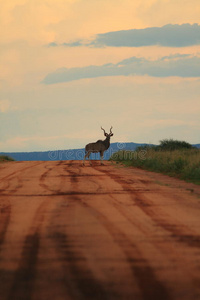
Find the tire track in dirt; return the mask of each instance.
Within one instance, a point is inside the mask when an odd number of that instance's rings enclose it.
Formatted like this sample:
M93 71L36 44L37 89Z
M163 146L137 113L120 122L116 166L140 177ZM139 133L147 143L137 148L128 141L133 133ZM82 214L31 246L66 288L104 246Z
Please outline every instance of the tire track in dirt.
M2 180L3 185L1 187L0 192L0 196L9 195L16 192L21 186L22 188L22 181L20 177L20 176L15 177L13 174L12 176L8 177L7 178ZM15 179L16 183L15 182L15 187L13 189L9 190L9 189L11 185L12 182L13 184L13 178Z
M34 284L36 276L36 272L38 256L40 244L40 232L44 219L44 215L47 208L48 202L46 198L40 205L36 211L29 232L26 236L22 248L22 252L21 257L18 268L15 272L12 286L11 287L9 295L7 299L9 300L18 299L23 300L27 300L31 299L32 293L34 288Z
M11 176L18 174L16 173L20 173L28 169L32 168L36 166L44 163L43 160L42 162L38 162L34 164L31 164L31 166L28 166L21 169L13 172L5 176L0 179L2 181L10 177L13 177Z
M132 197L134 205L136 205L148 216L158 225L167 231L171 233L171 237L176 239L178 241L190 246L195 247L199 247L199 237L192 234L183 234L181 230L182 229L185 228L186 232L189 232L189 228L182 224L178 225L173 225L160 219L158 214L156 214L149 199L146 200L143 195L142 188L140 188L140 194L136 190L134 195L129 195ZM118 201L115 197L115 192L110 196L112 203L115 207L132 225L136 226L147 236L147 232L143 228L136 223L128 216L126 212ZM111 179L122 185L123 188L125 193L131 190L127 188L127 185L131 183L135 183L135 181L131 179L125 180L120 177L113 174L110 171L106 170L102 172L106 174L108 173ZM152 181L142 179L138 181L144 184L150 184ZM162 249L161 244L154 242L157 247ZM103 171L96 168L96 169L101 172ZM143 189L146 193L147 189ZM148 189L149 192L151 192L151 189ZM153 193L155 191L152 188ZM141 194L143 197L142 199Z
M153 269L150 266L148 262L141 254L139 250L136 245L129 239L127 235L123 232L114 224L101 212L90 205L78 195L74 195L74 199L78 205L82 206L94 216L109 233L112 237L115 242L121 249L123 253L124 253L129 264L134 277L136 278L137 282L144 300L152 300L159 299L166 300L170 298L167 290L163 284L157 279ZM72 185L77 188L77 181L78 181L76 176L72 176L72 180ZM99 171L98 167L94 168ZM72 170L72 175L75 173ZM98 175L95 176L98 178Z
M62 161L60 161L56 163L57 164L49 168L48 167L44 167L48 170L44 172L40 177L39 181L39 185L46 190L54 194L50 194L52 195L57 195L59 193L60 189L56 190L53 189L48 186L45 182L46 179L49 175L52 170L60 166L65 163ZM65 178L60 174L59 173L59 177L61 177L60 186L62 186L64 182ZM72 163L73 162L69 162L69 167Z
M17 190L21 187L22 187L22 181L19 175L17 175L16 180L16 186L12 189L8 191L7 191L9 188L11 184L11 182L15 176L15 175L20 173L28 169L38 165L42 163L41 162L30 166L23 168L12 173L0 179L3 184L3 187L1 187L0 192L0 197L4 197L0 199L2 200L5 196L9 196L14 195ZM11 204L7 204L7 205L0 208L0 248L2 244L3 244L7 230L7 229L9 225L11 213Z
M49 197L47 196L52 196L52 193L48 195L44 194L27 194L29 195L22 194L21 196L26 197L38 197L42 196L46 198L41 202L35 212L28 233L25 237L22 247L22 251L21 256L18 267L14 273L11 286L9 296L5 299L10 300L16 299L25 300L32 299L32 296L35 291L35 285L37 277L38 255L40 251L41 237L41 232L45 217L45 214L48 209L49 203ZM38 178L38 182L40 185L40 181L46 179L52 169L59 166L62 163L60 162L50 168ZM45 187L46 189L50 190L47 185ZM17 194L12 196L21 197ZM57 195L57 193L54 194Z
M7 185L5 189L0 190L0 196L9 196L13 194L19 190L23 185L22 184L22 178L21 180L20 176L18 176L14 179L16 179L15 187L13 189L9 190L9 189L11 185L11 180L12 182L13 178L8 179L7 181Z
M165 300L170 299L168 292L164 285L157 279L153 269L150 266L148 262L141 254L137 247L133 242L129 240L128 236L107 219L106 216L84 201L79 198L77 198L78 203L90 211L92 215L96 217L101 224L105 227L112 237L116 243L121 249L125 255L128 262L132 271L133 275L136 279L142 295L143 300L151 300L160 299Z
M147 190L144 189L144 191L141 190L139 194L137 190L136 190L132 197L133 200L140 209L147 215L158 225L170 233L172 238L173 238L178 242L182 243L190 247L200 248L200 235L196 235L191 232L189 228L188 228L182 224L173 223L169 223L169 221L161 219L157 213L155 213L149 200L145 199L145 195L141 195L143 191L145 193ZM118 183L122 185L123 189L128 192L130 189L126 180L122 179L119 175L113 174L108 170L103 170L105 171L100 171L106 173L112 179ZM185 232L183 232L183 229L185 229Z
M0 208L0 251L1 249L1 245L3 244L4 240L7 230L10 220L11 210L11 205L9 204Z
M178 242L181 243L185 244L187 246L195 248L200 248L200 235L197 235L192 232L191 232L190 228L187 227L177 221L175 222L177 223L173 223L161 218L151 209L151 205L145 204L145 198L141 198L140 194L135 196L134 200L138 206L142 209L144 213L150 217L154 222L165 230L170 233L171 238L172 238Z
M0 207L0 249L1 253L3 253L2 248L4 245L5 240L8 229L11 223L11 229L12 227L11 217L11 212L13 212L13 207L14 203L10 201L9 197L15 197L15 193L17 192L19 188L23 186L22 181L23 181L21 177L19 176L22 176L22 172L29 169L41 164L37 162L37 163L29 165L28 166L15 171L9 174L3 178L4 186L5 190L1 191L0 197L1 201L2 202L6 204ZM3 284L0 295L1 293L2 299L4 299L4 294L7 294L5 289L9 290L11 285L12 285L13 275L11 271L7 271L6 269L2 268L0 270L1 283ZM27 237L25 242L26 246L30 244L30 237ZM23 255L24 254L26 254L25 247L24 245ZM7 189L12 185L13 188L9 190ZM3 257L1 257L1 262L3 262ZM32 243L30 247L32 248L32 245L36 243ZM34 240L36 241L36 237L35 235ZM35 255L29 255L32 257ZM16 299L14 298L11 296L12 299ZM28 265L31 265L31 261L30 264Z
M78 252L73 242L67 235L67 234L56 231L51 231L51 237L54 241L56 245L59 257L62 257L63 262L64 274L64 284L66 287L66 293L71 295L72 299L103 299L107 300L112 298L108 297L108 292L105 291L102 284L98 282L88 266L88 262L84 255ZM73 277L73 282L69 280Z
M58 255L63 262L64 277L63 277L66 294L71 296L73 300L74 299L95 299L99 300L106 299L118 299L116 294L114 298L109 296L110 292L106 291L105 290L102 283L99 282L95 277L91 269L89 268L87 259L82 252L77 249L77 241L73 240L73 235L68 236L66 232L61 231L58 230L59 226L57 226L57 229L50 225L49 230L49 236L54 242L57 249ZM67 218L67 213L69 213L69 207L77 201L77 197L75 196L73 192L69 192L68 196L71 195L70 199L66 209L66 201L64 197L59 207L53 212L56 217L62 213L63 213L63 206L66 211L65 215ZM71 185L77 190L77 183L79 175L77 175L75 171L69 168L72 166L72 162L70 162L65 169L69 174L64 177L70 177ZM58 225L59 221L56 221L57 225ZM71 277L74 280L70 280ZM78 248L80 249L80 245Z
M8 189L10 186L10 180L4 180L1 182L0 195L2 195L4 191Z
M25 167L21 169L11 173L4 177L0 179L0 182L4 184L3 185L0 189L0 196L9 196L15 193L21 188L23 184L22 183L21 173L28 169L32 168L43 163L44 162L38 162L32 165L31 163L31 166ZM13 180L14 178L16 181L15 187L13 189L9 190L10 185L11 187L11 183Z

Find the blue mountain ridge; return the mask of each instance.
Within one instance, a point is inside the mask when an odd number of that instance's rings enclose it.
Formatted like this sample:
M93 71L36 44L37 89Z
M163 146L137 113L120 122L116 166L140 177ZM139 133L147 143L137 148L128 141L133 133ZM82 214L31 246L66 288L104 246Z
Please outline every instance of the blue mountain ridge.
M46 151L24 152L1 152L0 155L8 155L17 161L45 161L72 160L82 160L85 154L85 150L86 149L82 148L80 149L56 150L50 151ZM117 142L119 143L111 143L110 148L106 151L104 153L104 159L107 160L111 157L112 154L120 150L129 150L134 151L137 147L147 145L151 145L153 144L141 143L128 142L130 143ZM101 158L100 157L99 153L94 153L92 154L91 155L91 159L99 160ZM200 148L200 144L195 144L194 147Z
M0 155L8 155L17 161L50 161L50 160L54 161L61 160L82 160L85 154L85 150L86 149L82 148L80 149L76 149L58 150L46 151L24 152L4 152L0 153ZM112 154L120 150L134 150L139 146L143 145L147 145L146 143L142 144L130 142L131 143L111 143L110 148L106 151L104 153L104 160L108 160ZM91 159L100 159L100 157L99 153L95 153L91 154Z

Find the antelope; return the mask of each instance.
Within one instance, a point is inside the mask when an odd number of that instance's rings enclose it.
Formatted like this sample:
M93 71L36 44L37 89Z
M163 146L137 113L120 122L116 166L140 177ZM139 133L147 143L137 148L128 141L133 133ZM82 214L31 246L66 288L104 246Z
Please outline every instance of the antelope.
M89 159L91 153L96 153L100 152L101 162L102 166L103 164L103 157L104 153L110 146L110 137L113 136L112 130L112 126L111 126L109 135L101 126L101 128L104 132L104 136L107 138L104 140L99 140L96 142L87 144L85 147L85 154L83 162L83 166L85 163L85 159L87 158ZM91 165L91 161L90 159L90 163Z

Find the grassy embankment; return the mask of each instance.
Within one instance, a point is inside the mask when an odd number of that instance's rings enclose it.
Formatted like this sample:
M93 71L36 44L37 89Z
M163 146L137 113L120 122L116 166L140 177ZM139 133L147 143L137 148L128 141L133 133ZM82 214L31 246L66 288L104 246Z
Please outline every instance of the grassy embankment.
M6 155L0 155L0 162L5 162L14 161L14 159Z
M120 151L113 154L110 160L123 163L124 165L137 167L148 170L165 174L198 184L200 184L200 149L194 148L189 144L185 142L176 141L172 140L162 140L159 146L151 146L139 147L134 151Z

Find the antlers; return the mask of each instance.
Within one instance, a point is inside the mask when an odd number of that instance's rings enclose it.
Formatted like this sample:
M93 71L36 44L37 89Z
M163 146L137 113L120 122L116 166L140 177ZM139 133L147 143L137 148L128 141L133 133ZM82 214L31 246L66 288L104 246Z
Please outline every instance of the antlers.
M105 130L101 127L101 128L104 132L104 135L106 135L106 134Z
M110 129L110 134L114 134L112 132L112 127L113 129L112 125ZM104 132L105 137L107 133L105 131L102 127L101 128Z

